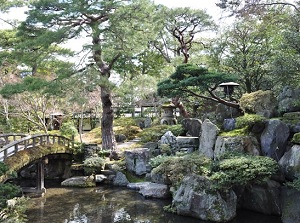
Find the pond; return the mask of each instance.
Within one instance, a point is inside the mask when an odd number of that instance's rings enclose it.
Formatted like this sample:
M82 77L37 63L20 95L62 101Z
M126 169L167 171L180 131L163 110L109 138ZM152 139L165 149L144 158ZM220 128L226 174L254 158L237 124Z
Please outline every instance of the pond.
M171 203L171 200L146 199L137 192L125 188L107 187L102 186L94 188L53 188L47 189L47 194L43 197L30 199L27 214L28 218L28 222L33 223L126 223L207 223L207 222L188 217L180 216L163 211L163 207ZM266 216L251 212L243 211L239 211L238 216L230 223L282 223L279 217Z

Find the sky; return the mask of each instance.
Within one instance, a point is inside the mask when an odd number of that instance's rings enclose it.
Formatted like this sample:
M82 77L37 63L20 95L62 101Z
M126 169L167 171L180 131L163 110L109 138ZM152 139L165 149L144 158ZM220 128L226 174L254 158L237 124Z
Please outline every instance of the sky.
M214 20L217 22L222 15L222 11L215 5L220 0L154 0L155 5L156 4L162 4L168 7L189 7L193 9L205 9L209 15L213 16ZM10 13L9 17L12 18L25 19L25 15L23 14L22 9L15 9ZM3 13L0 17L0 27L1 29L10 27L2 21L1 22L1 18L5 18L7 16L3 16Z
M217 3L220 1L218 0L154 0L154 3L157 4L161 4L171 8L172 7L189 7L193 9L202 9L206 10L209 15L213 16L214 19L217 20L222 16L222 12L220 8L216 6L216 2Z

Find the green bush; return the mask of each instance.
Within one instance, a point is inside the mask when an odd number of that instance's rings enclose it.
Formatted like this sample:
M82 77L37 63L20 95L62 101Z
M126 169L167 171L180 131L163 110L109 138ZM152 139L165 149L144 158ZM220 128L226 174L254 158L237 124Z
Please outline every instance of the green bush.
M300 133L296 133L293 135L292 142L296 144L300 144Z
M131 140L137 137L138 133L139 133L142 131L140 127L137 125L138 119L136 119L128 117L122 117L114 120L114 130L115 134L120 134L125 135L127 139Z
M137 126L137 120L133 118L129 117L120 117L122 118L118 118L114 119L114 121L113 125L116 126Z
M1 182L0 187L0 207L1 209L7 207L7 200L8 200L21 195L21 189L20 187L9 183L3 184Z
M89 175L101 172L102 169L103 171L105 164L105 159L104 159L100 157L93 157L85 159L83 164L84 168L85 174Z
M167 178L175 188L180 185L184 177L191 174L195 174L208 177L213 182L211 190L218 190L220 191L229 189L235 186L244 186L262 182L267 179L272 175L276 173L278 169L278 165L276 161L268 157L246 155L235 153L228 153L223 155L220 160L212 160L195 153L182 156L158 156L150 160L150 164L153 168L153 173L161 174Z
M286 185L295 189L299 191L300 191L300 176L298 179L297 177L294 181L286 183Z
M267 119L264 117L259 115L253 114L246 114L243 116L237 117L236 120L236 128L239 129L245 128L246 127L249 131L255 124L263 122Z
M27 217L25 211L26 213L27 208L27 204L28 198L22 197L16 197L12 199L12 202L15 204L6 207L0 210L0 222L13 223L17 222L19 223L23 222L27 222Z
M212 172L210 179L215 182L215 189L223 190L228 189L234 186L244 186L250 184L263 182L266 179L277 172L278 168L278 165L276 161L268 157L258 156L244 155L233 153L228 153L223 156L221 160L214 162Z
M211 160L197 153L188 154L183 156L161 156L155 159L152 159L150 163L153 167L156 166L152 171L155 173L163 175L170 180L172 186L177 187L182 181L184 177L190 174L204 175L208 175L210 172Z
M0 162L0 176L4 175L9 169L7 166L8 165L6 165L2 162Z
M181 135L184 131L184 129L181 124L177 124L179 125L158 125L150 127L145 129L140 133L138 135L143 143L150 142L155 142L159 140L167 131L171 131L175 136L177 136Z
M61 135L64 136L71 138L72 136L76 136L78 133L77 129L72 121L67 121L69 122L63 122L60 128Z

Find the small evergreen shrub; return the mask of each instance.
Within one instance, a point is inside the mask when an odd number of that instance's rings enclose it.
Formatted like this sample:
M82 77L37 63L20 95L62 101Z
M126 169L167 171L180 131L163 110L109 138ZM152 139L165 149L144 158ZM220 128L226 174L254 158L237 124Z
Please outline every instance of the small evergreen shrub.
M286 183L286 185L295 189L299 191L300 191L300 177L291 182Z
M236 120L236 128L238 129L247 128L249 131L255 124L264 122L267 119L264 117L259 115L253 114L246 114L243 116L237 117Z
M72 121L67 121L69 122L63 122L61 128L60 126L60 131L62 136L67 136L65 137L71 138L72 136L76 136L78 133L77 129Z
M114 130L115 134L120 134L125 135L127 139L131 140L137 137L137 134L142 131L140 127L137 125L138 119L136 119L128 117L122 117L114 120Z
M179 186L185 176L192 174L203 175L208 175L210 172L211 160L197 153L188 154L183 156L162 156L155 160L151 160L151 165L154 166L159 165L153 169L153 173L159 174L163 175L170 180L171 184L175 187Z
M14 185L10 183L8 183L2 184L1 182L0 187L0 209L7 207L7 200L12 199L21 195L21 188L18 186Z
M243 186L254 183L261 183L272 175L276 173L278 169L278 165L276 161L271 158L267 157L259 156L254 156L242 154L232 153L226 153L219 161L215 161L213 165L212 173L210 177L211 180L214 181L215 189L223 190L228 189L234 186Z
M300 133L296 133L293 135L292 142L296 144L300 144Z
M103 171L105 164L105 159L104 159L100 157L93 157L89 158L88 157L85 161L84 159L84 165L83 163L85 174L89 175L101 172L102 169Z
M6 164L5 166L5 163L1 162L0 162L0 176L4 175L9 169Z

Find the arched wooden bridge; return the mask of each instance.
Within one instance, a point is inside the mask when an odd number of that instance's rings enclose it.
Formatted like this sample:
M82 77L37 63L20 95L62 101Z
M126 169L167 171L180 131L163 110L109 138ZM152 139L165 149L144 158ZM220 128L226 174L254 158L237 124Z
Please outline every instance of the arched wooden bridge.
M72 150L74 147L74 138L70 139L63 136L56 135L42 134L33 135L19 134L0 134L0 145L4 145L0 149L0 161L5 163L8 166L9 170L5 175L0 176L0 183L8 179L9 175L14 172L18 172L20 170L24 167L33 162L37 163L37 169L38 175L37 184L37 191L44 189L44 165L45 163L44 159L46 156L51 154L66 153L73 154Z

